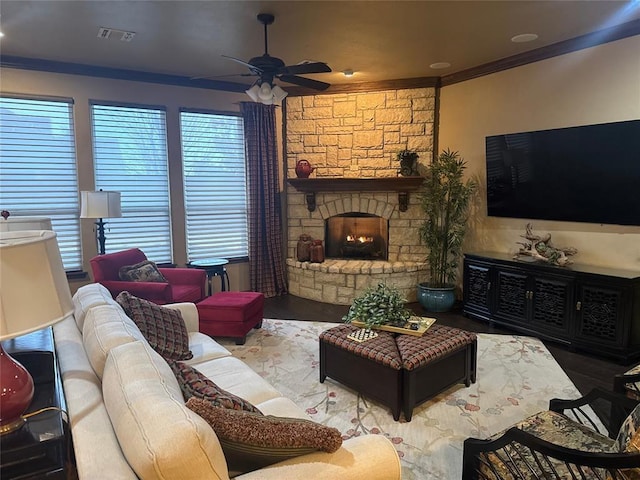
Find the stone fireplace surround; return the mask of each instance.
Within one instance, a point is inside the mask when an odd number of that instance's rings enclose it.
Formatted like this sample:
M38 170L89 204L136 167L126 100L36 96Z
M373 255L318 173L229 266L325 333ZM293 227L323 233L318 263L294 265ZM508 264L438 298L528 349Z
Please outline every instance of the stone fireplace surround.
M416 301L416 284L427 280L426 247L420 243L419 230L423 217L417 194L404 192L392 184L399 182L397 155L403 149L415 150L420 156L417 165L428 163L433 154L437 89L433 86L416 88L398 85L398 89L298 96L288 96L284 113L286 125L285 139L285 153L287 213L287 268L290 294L329 303L347 305L367 287L382 281L397 287L409 301ZM388 261L331 259L319 264L296 261L296 245L300 235L305 232L315 239L324 239L326 219L333 215L351 212L367 213L385 217L389 223ZM296 161L306 159L315 169L310 180L319 182L332 181L345 182L349 179L367 183L374 181L379 184L374 189L350 184L349 188L308 192L301 191L290 182L297 182L295 171Z
M316 211L308 212L303 193L290 194L290 202L298 203L306 212L306 218L299 221L299 225L293 226L291 211L297 211L290 206L289 243L287 266L289 285L289 293L300 297L333 304L350 305L355 297L369 287L381 282L396 286L408 301L416 302L416 284L426 280L427 266L424 260L426 253L419 240L420 212L417 198L410 197L407 212L400 212L397 192L329 192L316 194ZM317 239L324 239L325 220L335 215L351 212L372 214L386 219L389 223L389 261L373 260L362 260L328 259L321 263L299 262L296 257L296 244L300 234L305 233Z

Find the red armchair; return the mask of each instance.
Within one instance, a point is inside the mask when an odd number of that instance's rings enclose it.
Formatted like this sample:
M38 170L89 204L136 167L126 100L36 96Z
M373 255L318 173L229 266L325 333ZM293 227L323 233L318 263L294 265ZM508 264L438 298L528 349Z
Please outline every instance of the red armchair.
M160 304L180 302L191 302L196 303L205 297L206 274L204 270L185 268L158 268L168 283L160 282L123 281L119 279L119 271L121 267L137 264L148 259L140 249L135 248L109 254L99 255L91 259L90 262L95 282L100 283L108 289L114 298L122 291L128 291L133 295Z

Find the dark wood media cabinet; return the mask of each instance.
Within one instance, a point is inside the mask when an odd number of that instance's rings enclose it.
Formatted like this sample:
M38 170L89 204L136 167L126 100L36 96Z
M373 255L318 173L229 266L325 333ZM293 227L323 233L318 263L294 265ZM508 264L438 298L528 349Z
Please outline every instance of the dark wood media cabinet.
M523 333L564 344L572 348L614 358L623 363L629 363L640 358L640 272L576 264L564 268L525 260L516 260L505 253L481 252L465 254L463 287L464 313L468 316L498 324Z

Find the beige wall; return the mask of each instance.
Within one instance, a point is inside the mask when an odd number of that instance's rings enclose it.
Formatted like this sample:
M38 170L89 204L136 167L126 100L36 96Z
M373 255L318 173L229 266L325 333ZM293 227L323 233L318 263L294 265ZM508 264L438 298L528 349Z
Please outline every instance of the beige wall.
M238 102L247 100L245 95L211 90L179 87L128 81L10 69L2 69L0 89L3 93L14 93L74 98L74 108L78 165L79 190L94 190L89 101L93 100L132 103L147 105L165 106L167 110L167 123L173 238L173 261L180 266L187 262L186 251L179 129L179 111L181 107L233 112L239 112ZM89 259L97 254L92 220L81 221L81 230L83 250L83 269L90 273ZM248 264L229 264L228 269L232 290L249 290ZM91 280L71 282L72 291ZM214 282L215 287L219 287L219 282Z
M469 166L469 173L481 177L482 190L480 197L484 197L486 183L484 141L488 135L627 120L640 118L640 36L630 38L587 49L442 88L441 93L439 143L440 149L449 148L460 151ZM579 250L574 262L640 271L640 227L635 227L535 220L531 220L535 231L552 233L552 243L561 246L574 246ZM504 219L486 216L486 202L480 198L467 240L467 250L483 250L516 253L519 236L524 233L527 219Z

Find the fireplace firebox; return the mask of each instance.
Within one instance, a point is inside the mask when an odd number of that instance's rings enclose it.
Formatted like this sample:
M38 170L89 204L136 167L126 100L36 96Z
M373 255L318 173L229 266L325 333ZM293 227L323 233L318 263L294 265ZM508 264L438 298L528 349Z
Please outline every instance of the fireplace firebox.
M384 260L388 260L388 220L382 217L371 214L351 212L332 216L325 221L325 257L330 258Z

